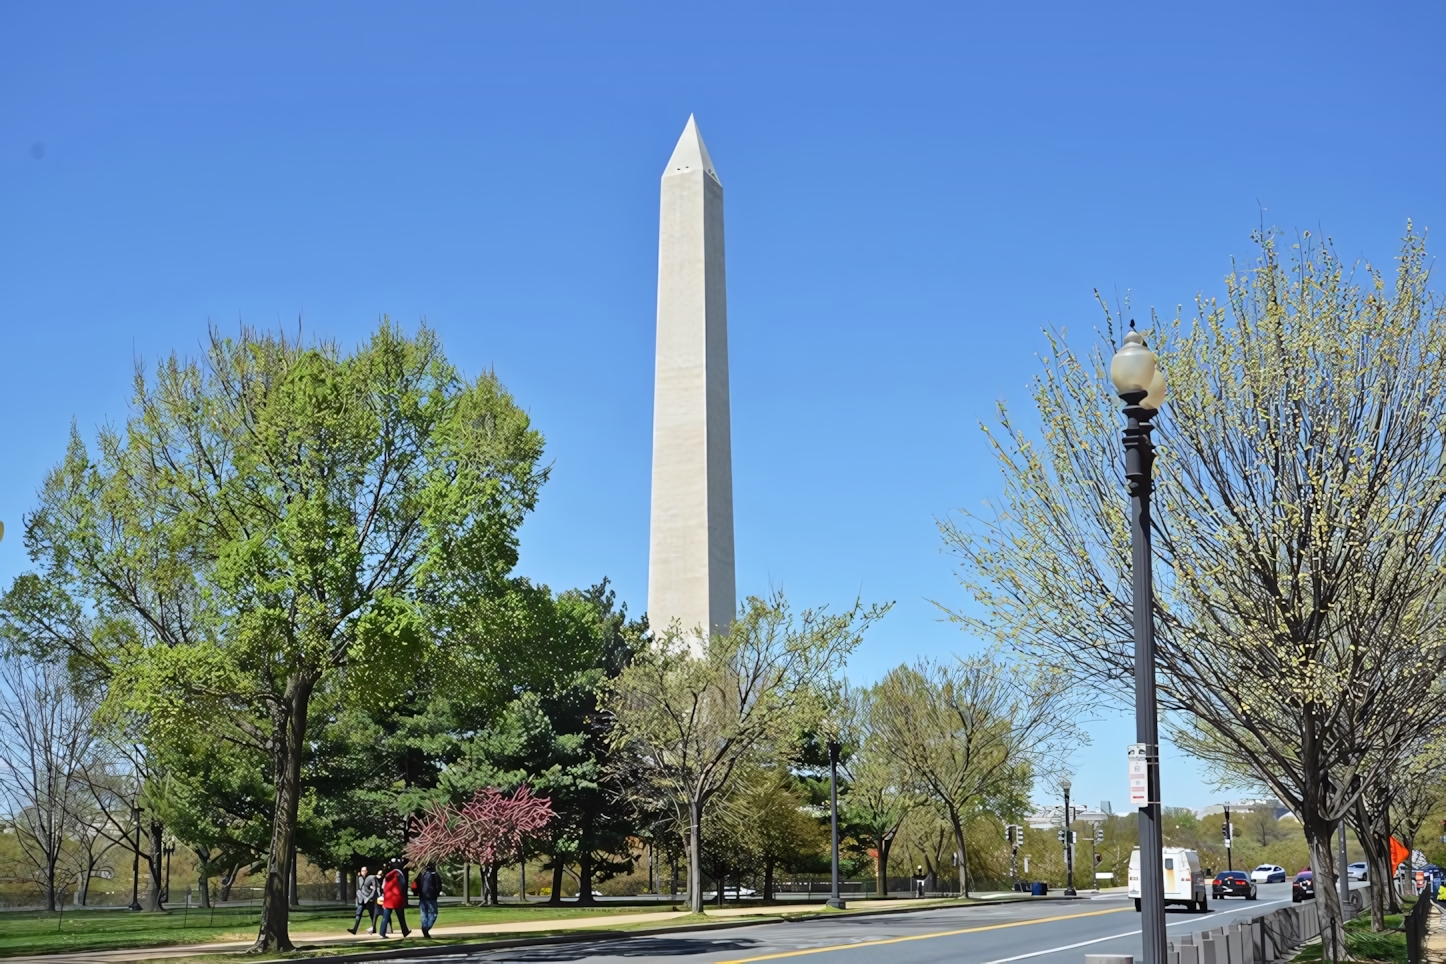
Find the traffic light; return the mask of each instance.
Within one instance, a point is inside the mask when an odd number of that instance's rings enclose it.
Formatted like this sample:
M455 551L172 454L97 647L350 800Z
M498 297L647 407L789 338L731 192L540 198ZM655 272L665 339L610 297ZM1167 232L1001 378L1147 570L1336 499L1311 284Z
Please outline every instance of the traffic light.
M1057 831L1057 838L1060 843L1065 843L1065 835L1066 831L1062 829Z
M1104 837L1103 827L1097 824L1094 829L1094 840L1096 844L1102 844Z

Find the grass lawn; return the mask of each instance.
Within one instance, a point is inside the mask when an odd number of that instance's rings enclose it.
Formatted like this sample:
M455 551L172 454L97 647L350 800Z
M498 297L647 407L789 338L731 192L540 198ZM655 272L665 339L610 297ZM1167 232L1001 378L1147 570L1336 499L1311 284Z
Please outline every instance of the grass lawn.
M0 957L68 951L88 951L165 945L254 939L259 919L259 906L219 908L215 910L172 910L158 913L117 910L67 910L64 914L39 912L0 912ZM611 906L592 908L533 906L465 907L442 904L438 926L567 919L667 910L671 907ZM354 909L292 910L290 927L292 934L343 933L354 918ZM409 924L417 934L417 909L409 908Z
M1346 944L1351 957L1357 962L1384 962L1388 964L1407 964L1407 947L1406 936L1402 928L1405 918L1401 915L1386 915L1385 921L1386 930L1380 934L1370 930L1370 913L1366 912L1346 924ZM1301 964L1322 961L1323 947L1317 942L1303 948L1295 960Z

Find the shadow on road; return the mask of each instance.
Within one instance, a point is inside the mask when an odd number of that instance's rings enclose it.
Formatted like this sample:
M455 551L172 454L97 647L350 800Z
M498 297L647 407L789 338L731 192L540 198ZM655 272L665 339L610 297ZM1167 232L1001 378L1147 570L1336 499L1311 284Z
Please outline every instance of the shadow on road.
M660 938L637 938L608 944L605 954L610 957L674 957L748 950L758 946L759 942L753 940L733 939L718 940L658 937ZM501 951L486 956L484 960L500 962L517 962L575 961L599 955L599 945L589 942L572 945L520 948L513 951Z

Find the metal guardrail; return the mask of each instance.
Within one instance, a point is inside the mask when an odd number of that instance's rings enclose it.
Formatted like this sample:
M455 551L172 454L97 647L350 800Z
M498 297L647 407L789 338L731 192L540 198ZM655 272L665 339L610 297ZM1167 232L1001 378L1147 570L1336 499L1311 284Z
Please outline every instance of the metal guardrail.
M1404 925L1407 942L1407 954L1408 964L1424 964L1424 949L1425 939L1432 901L1428 895L1423 893L1418 898L1412 910L1405 918Z

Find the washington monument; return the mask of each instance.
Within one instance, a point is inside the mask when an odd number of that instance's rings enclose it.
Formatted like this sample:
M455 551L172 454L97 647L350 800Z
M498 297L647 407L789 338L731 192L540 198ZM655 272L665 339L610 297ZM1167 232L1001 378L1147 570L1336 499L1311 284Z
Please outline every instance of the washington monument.
M696 652L704 645L696 630L711 633L728 629L736 608L722 187L694 120L691 115L661 178L661 194L648 605L649 622L660 633L677 621Z

